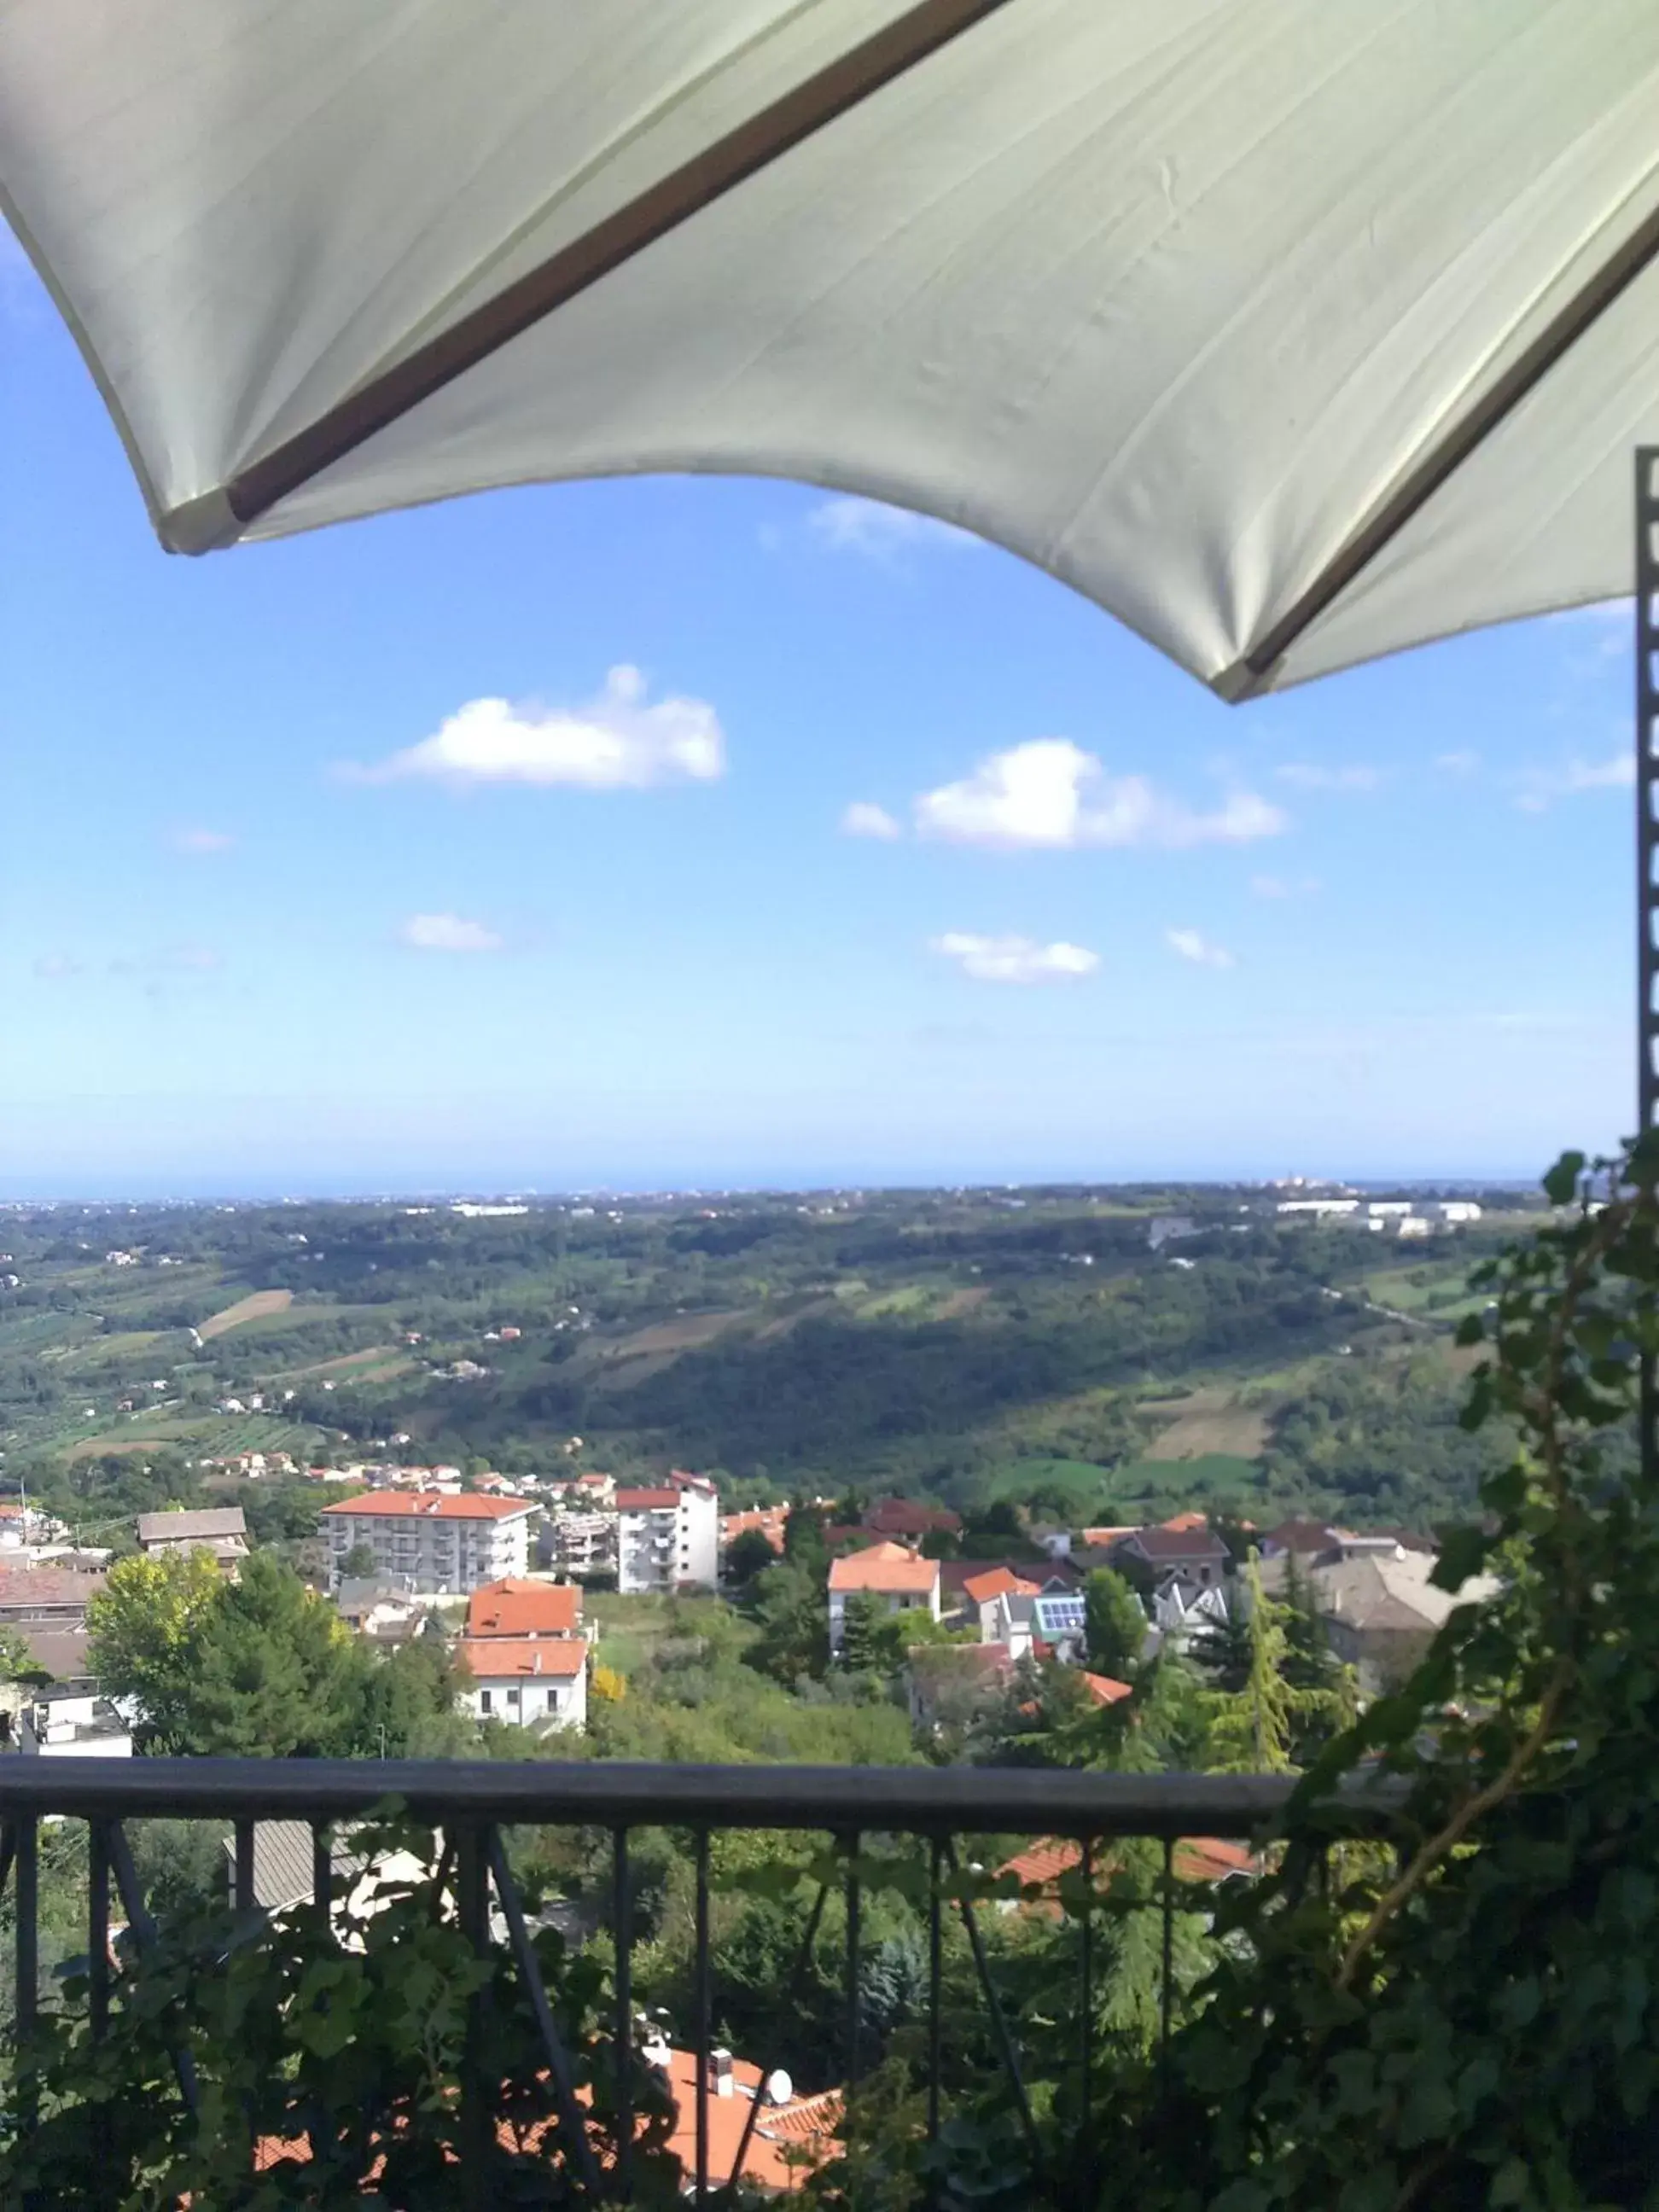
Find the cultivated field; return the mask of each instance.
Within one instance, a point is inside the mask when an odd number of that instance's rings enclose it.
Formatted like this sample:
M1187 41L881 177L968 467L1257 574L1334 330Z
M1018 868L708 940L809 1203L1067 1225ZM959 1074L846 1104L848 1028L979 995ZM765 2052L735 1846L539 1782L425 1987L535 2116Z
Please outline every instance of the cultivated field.
M252 1292L202 1322L198 1332L204 1342L246 1323L259 1321L285 1311L293 1304L294 1294L291 1290L284 1289Z
M1265 1449L1271 1425L1267 1410L1242 1403L1236 1391L1223 1385L1205 1385L1178 1401L1143 1401L1139 1410L1156 1420L1169 1422L1147 1447L1147 1458L1164 1462L1196 1459L1213 1453L1244 1459L1256 1458Z

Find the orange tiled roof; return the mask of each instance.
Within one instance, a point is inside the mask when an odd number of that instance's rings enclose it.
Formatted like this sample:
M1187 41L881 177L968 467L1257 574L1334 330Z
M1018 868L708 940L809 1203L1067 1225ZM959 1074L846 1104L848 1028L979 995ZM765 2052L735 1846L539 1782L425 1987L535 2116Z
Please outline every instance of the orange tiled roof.
M884 1542L834 1561L830 1570L829 1586L831 1591L869 1591L889 1595L927 1594L937 1586L939 1568L936 1561L925 1559L898 1543Z
M791 2192L801 2190L811 2166L841 2152L833 2133L841 2119L842 2097L836 2090L776 2107L762 2106L742 2168L742 2178L766 2190ZM717 2188L728 2185L754 2098L763 2082L760 2069L746 2061L732 2061L733 2094L724 2097L712 2093L708 2096L709 2182ZM668 2054L668 2087L675 2106L675 2121L667 2147L689 2176L696 2172L696 2062L693 2052L671 2049Z
M505 1577L474 1590L469 1601L465 1634L471 1639L498 1637L571 1636L578 1632L580 1615L580 1592L574 1585L544 1583L520 1577Z
M463 1493L387 1491L368 1493L323 1507L322 1514L443 1519L499 1520L529 1514L532 1508L523 1500Z
M963 1583L963 1594L975 1604L982 1604L1002 1594L1037 1595L1042 1585L1019 1577L1006 1566L996 1566L978 1576L970 1577Z
M1133 1694L1132 1686L1117 1680L1079 1669L1080 1677L1092 1701L1097 1705L1104 1707L1119 1702Z
M677 1489L656 1490L647 1488L618 1489L615 1497L615 1506L619 1512L634 1512L677 1510L679 1503L679 1492Z
M842 2153L835 2135L842 2112L842 2092L831 2090L775 2107L762 2106L742 2163L742 2178L771 2192L793 2193L801 2190L811 2167ZM759 2068L744 2060L732 2063L733 2094L722 2097L711 2088L707 2097L709 2184L724 2189L732 2180L742 2138L763 2080ZM696 2061L693 2052L670 2049L666 2054L666 2085L675 2110L667 2148L688 2178L695 2173L696 2162ZM257 2142L252 2161L255 2172L268 2172L286 2158L301 2165L311 2162L310 2143L303 2137L289 2142L272 2137ZM497 2126L497 2138L504 2149L535 2152L557 2129L550 2119L520 2136L504 2122ZM642 2136L653 2124L643 2115L638 2127ZM380 2171L378 2162L363 2180L371 2184ZM591 2094L585 2086L576 2093L584 2104Z
M496 1636L482 1639L463 1638L456 1646L457 1655L475 1680L541 1677L569 1680L581 1674L586 1664L588 1648L586 1639L568 1636L535 1637Z
M1176 1844L1173 1869L1178 1879L1192 1881L1207 1881L1255 1871L1255 1863L1249 1852L1242 1846L1221 1838L1182 1838ZM1062 1875L1081 1865L1082 1846L1073 1839L1045 1838L999 1868L999 1874L1013 1875L1024 1884L1051 1885ZM1109 1869L1109 1861L1097 1851L1095 1864L1097 1872L1103 1874Z

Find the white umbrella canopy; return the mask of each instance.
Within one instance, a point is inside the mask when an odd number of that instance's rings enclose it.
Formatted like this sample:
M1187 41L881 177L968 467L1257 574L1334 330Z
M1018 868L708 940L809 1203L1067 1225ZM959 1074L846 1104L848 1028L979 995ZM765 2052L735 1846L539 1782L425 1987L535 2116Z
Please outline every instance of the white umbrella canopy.
M1298 681L1434 636L1629 589L1629 450L1659 425L1659 9L1640 0L0 0L0 191L106 396L164 543L192 552L503 484L652 471L768 473L871 495L963 525L1064 578L1230 699Z

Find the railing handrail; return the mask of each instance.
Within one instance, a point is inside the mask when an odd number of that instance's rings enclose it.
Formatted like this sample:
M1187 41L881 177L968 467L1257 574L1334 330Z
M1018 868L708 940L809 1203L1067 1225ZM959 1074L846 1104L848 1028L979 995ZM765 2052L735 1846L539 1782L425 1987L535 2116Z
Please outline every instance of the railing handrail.
M1077 1838L1212 1836L1243 1840L1273 1826L1296 1785L1291 1776L1162 1773L1149 1775L1016 1768L684 1765L584 1761L377 1760L48 1757L17 1753L0 1757L0 1815L56 1814L81 1818L227 1817L325 1820L368 1813L390 1796L403 1801L415 1817L437 1821L463 1815L500 1824L626 1826L680 1825L940 1835L1004 1832ZM1344 1792L1337 1802L1364 1822L1386 1821L1400 1797L1398 1785L1379 1778Z

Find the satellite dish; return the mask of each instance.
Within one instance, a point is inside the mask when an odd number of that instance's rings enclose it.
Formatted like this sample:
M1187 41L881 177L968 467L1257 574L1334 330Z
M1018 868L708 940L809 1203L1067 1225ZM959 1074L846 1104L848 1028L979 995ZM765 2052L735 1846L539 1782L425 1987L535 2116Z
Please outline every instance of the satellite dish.
M793 2095L793 2081L787 2070L777 2069L769 2073L766 2079L765 2093L768 2102L775 2106L781 2106L789 2102Z

